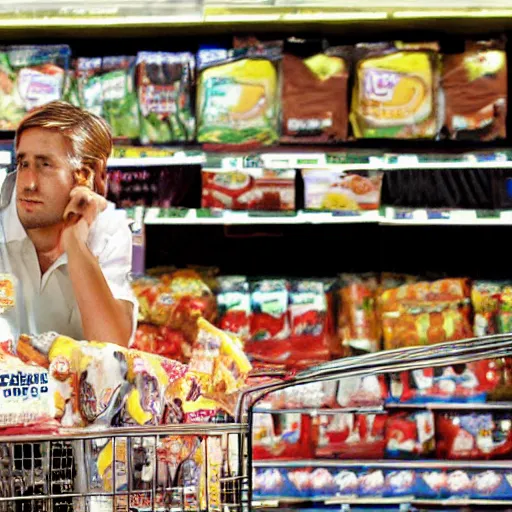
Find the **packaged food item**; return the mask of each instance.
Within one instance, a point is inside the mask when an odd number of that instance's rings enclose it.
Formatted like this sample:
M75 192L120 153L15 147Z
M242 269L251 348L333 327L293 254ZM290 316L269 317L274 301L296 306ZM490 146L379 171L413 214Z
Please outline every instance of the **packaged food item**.
M355 138L392 138L401 139L434 138L438 133L437 108L438 80L438 47L437 43L407 44L397 43L360 44L355 47L358 57L355 70L355 83L353 92L350 118Z
M509 458L512 451L512 425L510 412L491 412L487 411L466 413L460 411L443 413L436 415L436 438L437 454L438 458L473 460L501 458L505 459Z
M271 339L280 340L286 339L290 334L290 328L288 316L289 290L289 285L287 281L283 280L277 280L266 279L251 283L251 306L253 314L251 320L251 339L254 341L267 340Z
M422 345L427 345L472 337L473 332L470 317L471 313L470 300L470 289L468 279L445 279L432 282L420 282L384 291L380 298L380 307L382 314L382 325L385 349Z
M411 496L415 496L416 486L416 480L417 478L415 469L401 469L403 470L387 471L385 477L385 490L384 495L388 497Z
M304 181L304 201L306 209L335 211L342 210L358 211L363 210L374 210L379 208L383 173L379 171L341 171L313 169L309 170L301 170Z
M195 61L193 55L189 53L140 52L137 56L136 80L140 115L140 139L143 144L164 144L174 142L185 142L194 140L195 132L195 119L192 104L191 88L194 79Z
M0 418L0 428L7 427L21 427L30 425L34 428L39 428L43 425L51 423L57 415L56 404L54 399L55 387L52 377L47 368L42 367L32 362L24 362L7 351L2 349L0 353L0 397L1 401Z
M130 348L131 348L184 362L189 360L191 352L191 346L181 331L165 326L160 326L144 323L138 323L134 341Z
M388 400L392 402L412 403L447 402L462 403L467 402L478 403L485 402L489 395L496 389L500 382L500 368L495 360L484 360L475 362L445 367L435 367L390 375L389 392Z
M377 352L380 348L380 330L377 316L376 295L378 288L378 280L377 276L370 274L355 275L349 274L342 274L340 278L338 313L338 335L343 346L366 352Z
M247 278L240 276L227 276L218 278L218 291L217 295L218 315L218 325L223 330L232 333L244 342L248 340L250 336L250 321L251 311L249 285Z
M284 488L289 486L284 470L275 468L263 469L265 468L259 468L254 471L253 486L254 495L256 498L274 496L286 496Z
M235 210L251 210L278 211L295 210L295 170L284 169L284 170L250 168L235 171L218 169L202 169L202 198L201 203L203 208L215 208Z
M140 131L137 96L135 84L135 57L125 56L116 56L114 57L104 57L102 61L101 89L102 93L102 115L109 124L114 138L128 141L138 139Z
M198 142L202 143L250 148L271 144L278 140L279 87L277 63L281 57L282 47L281 43L266 43L225 51L217 49L201 49L198 55L198 65L199 73L197 87Z
M361 471L358 476L359 486L359 494L362 496L383 496L385 492L386 486L385 474L382 469L374 468L368 468Z
M384 457L384 450L386 445L385 432L386 414L359 414L346 413L338 414L319 415L318 420L318 437L315 448L315 457L343 459L380 459Z
M264 459L307 459L313 457L313 448L311 440L311 428L312 424L310 416L297 413L280 414L276 415L268 413L255 413L253 416L253 445L252 443L253 456L255 460Z
M507 333L512 332L512 285L506 285L502 287L501 293L501 297L499 310L498 317L498 327L500 333Z
M410 413L406 412L393 414L388 417L386 424L386 446L385 450L387 458L415 458L419 457L423 458L432 456L435 451L435 431L434 416L431 411L415 411Z
M86 58L82 57L75 60L75 65L79 106L84 109L89 111L95 115L102 116L103 112L103 101L101 75L101 71L102 61L100 57L94 58Z
M498 323L499 309L500 311L501 291L502 287L500 283L487 281L475 281L472 285L471 299L474 311L474 325L473 327L474 335L478 337L495 334L499 333Z
M325 48L326 44L322 41L302 40L291 38L285 42L282 60L282 106L281 141L288 143L322 143L342 141L346 140L348 129L348 101L349 53L347 48L341 47Z
M506 137L506 124L508 89L507 66L507 57L504 46L504 42L496 41L480 41L476 42L467 42L464 53L456 54L447 54L443 55L442 77L441 81L445 100L445 124L451 139L478 140L487 141Z
M337 403L339 407L344 407L348 408L355 407L368 407L381 406L384 402L388 395L388 390L385 377L382 373L378 375L370 375L362 377L345 377L339 380L337 394Z
M23 45L21 46L10 46L0 52L0 129L6 131L15 130L23 117L29 111L52 101L62 99L64 92L65 75L69 65L70 49L68 45Z

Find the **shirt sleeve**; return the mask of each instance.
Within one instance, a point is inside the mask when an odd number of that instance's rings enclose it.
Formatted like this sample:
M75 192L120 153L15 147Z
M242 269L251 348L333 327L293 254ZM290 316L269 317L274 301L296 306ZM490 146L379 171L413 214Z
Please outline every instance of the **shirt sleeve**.
M109 208L99 216L91 230L88 242L89 247L98 260L101 269L115 299L127 301L133 305L132 326L130 345L133 341L137 325L138 313L138 302L131 287L132 255L132 234L129 227L130 223L124 210L118 210L109 204Z

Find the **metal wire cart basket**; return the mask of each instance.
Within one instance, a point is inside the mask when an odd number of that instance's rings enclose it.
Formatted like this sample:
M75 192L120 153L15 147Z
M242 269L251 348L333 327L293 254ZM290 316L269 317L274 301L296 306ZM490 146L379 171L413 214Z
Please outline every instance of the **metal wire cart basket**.
M382 374L433 367L438 367L512 355L512 336L506 335L475 339L429 347L402 349L372 355L349 358L326 364L292 375L276 374L261 384L248 389L239 399L235 415L231 422L114 429L98 431L77 431L63 432L58 435L24 435L4 436L0 438L0 511L52 511L56 512L79 511L95 512L112 511L135 512L146 511L179 512L198 511L246 511L251 509L251 425L253 409L260 399L269 393L286 387L359 375Z

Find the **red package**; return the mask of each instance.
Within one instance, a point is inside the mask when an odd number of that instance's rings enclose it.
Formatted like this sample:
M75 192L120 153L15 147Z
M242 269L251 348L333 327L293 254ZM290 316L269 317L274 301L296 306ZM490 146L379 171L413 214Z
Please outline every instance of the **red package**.
M202 169L202 200L201 204L203 208L215 208L233 210L252 210L275 211L295 210L295 170L277 170L249 168L240 170Z
M250 325L251 306L250 301L249 284L246 278L241 276L228 276L218 278L218 285L217 302L218 306L219 326L222 330L232 333L244 342L248 340L251 334Z
M346 377L339 380L337 396L337 402L340 407L350 408L353 407L374 407L383 405L387 395L387 387L384 375L370 375L362 377Z
M476 413L448 413L438 414L436 418L436 429L437 457L444 459L460 459L473 460L502 458L509 459L512 453L512 415L508 412L486 412Z
M415 411L410 413L400 413L389 416L386 425L386 456L390 458L406 458L427 457L434 454L435 446L435 435L434 416L431 411Z
M149 324L140 323L137 328L132 348L158 355L183 362L189 359L191 354L191 346L187 341L182 332L165 326L157 326Z
M311 436L312 432L311 416L296 413L282 414L255 413L253 417L253 445L252 443L253 456L255 460L268 459L307 459L313 456Z
M390 390L389 401L406 403L449 402L484 402L488 394L497 387L500 381L500 371L495 360L484 360L455 366L429 368L390 375Z
M318 416L318 434L316 442L315 455L319 457L333 457L337 459L380 459L384 457L385 439L385 430L386 414L355 414L349 413L339 414Z

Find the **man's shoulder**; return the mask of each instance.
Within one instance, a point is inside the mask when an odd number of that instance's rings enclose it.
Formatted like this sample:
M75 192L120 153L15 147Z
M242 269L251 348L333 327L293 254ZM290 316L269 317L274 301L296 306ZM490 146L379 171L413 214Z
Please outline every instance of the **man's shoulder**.
M109 202L106 209L98 215L95 222L91 227L90 236L95 239L102 238L102 239L114 236L122 236L124 233L127 237L130 233L130 227L131 222L125 210L116 208L115 204Z

